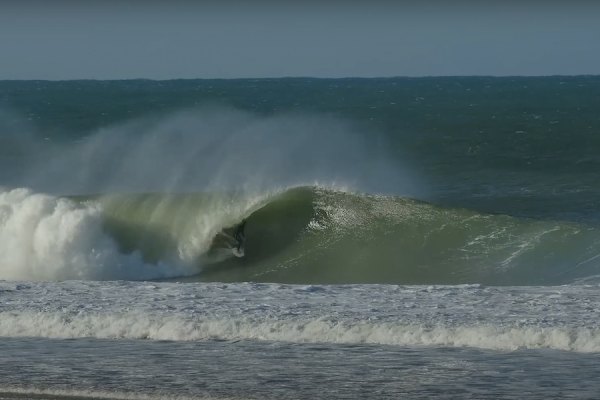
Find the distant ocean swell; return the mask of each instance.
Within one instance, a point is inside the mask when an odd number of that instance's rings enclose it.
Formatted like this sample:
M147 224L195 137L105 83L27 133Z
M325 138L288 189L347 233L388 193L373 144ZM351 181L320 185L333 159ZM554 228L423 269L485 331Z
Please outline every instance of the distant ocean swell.
M600 229L582 223L522 218L444 207L400 197L363 194L316 186L301 186L250 195L233 193L149 194L119 194L65 198L35 193L26 189L3 189L0 193L0 279L19 280L57 280L72 279L95 280L150 280L188 277L192 280L253 281L311 284L343 283L446 284L481 283L491 285L543 285L593 281L600 271ZM245 220L243 257L234 256L236 245L232 232Z

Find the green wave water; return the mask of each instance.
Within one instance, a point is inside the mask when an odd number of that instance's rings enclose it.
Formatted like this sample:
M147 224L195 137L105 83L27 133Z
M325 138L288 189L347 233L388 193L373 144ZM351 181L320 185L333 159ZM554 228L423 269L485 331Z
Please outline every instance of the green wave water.
M248 281L298 283L358 283L447 284L479 283L497 285L561 284L596 275L600 270L600 229L575 222L528 219L439 206L407 198L353 193L318 187L296 187L277 193L252 198L221 194L216 195L198 194L166 195L155 194L106 196L100 199L104 212L104 228L124 252L140 251L148 263L171 262L178 258L197 265L197 274L187 279L213 281ZM231 233L245 219L245 236L244 257L234 257L232 250L236 245Z

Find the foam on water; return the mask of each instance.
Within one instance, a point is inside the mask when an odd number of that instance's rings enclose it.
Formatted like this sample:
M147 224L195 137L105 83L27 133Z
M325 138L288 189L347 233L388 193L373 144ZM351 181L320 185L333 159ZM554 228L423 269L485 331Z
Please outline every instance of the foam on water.
M117 245L102 229L102 211L98 204L78 205L67 199L36 193L26 189L0 190L0 278L7 279L54 280L71 279L148 279L169 276L180 276L186 272L176 264L166 265L162 263L147 266L138 252L126 254L119 252Z
M595 286L488 288L476 286L407 287L384 285L311 286L306 287L269 284L188 284L113 282L72 282L59 283L1 283L0 336L18 337L141 339L182 341L199 340L258 340L309 343L357 344L362 343L409 346L473 347L486 349L503 350L546 348L580 352L600 352L600 325L594 316L600 309L600 297Z
M103 314L82 316L66 316L61 313L0 313L3 328L0 335L7 337L24 337L72 338L89 337L104 339L146 339L179 341L202 340L259 340L300 343L371 344L410 346L469 347L497 350L506 350L546 348L582 352L600 352L600 329L508 325L504 326L477 325L469 326L432 326L361 322L357 323L333 322L326 319L282 321L278 320L260 321L250 318L214 320L164 316L156 317L141 313L128 313L112 315Z
M223 228L237 223L264 198L271 195L241 197L235 202L220 199L209 202L201 212L188 206L189 201L181 201L173 204L169 195L147 196L136 203L135 196L124 197L116 195L99 197L88 200L67 198L38 193L25 188L7 189L0 188L0 279L21 280L63 280L67 279L100 280L116 279L131 280L158 279L191 275L199 273L202 266L201 256L207 252L215 235ZM173 241L173 246L150 262L138 246L126 250L106 228L109 221L117 221L118 226L129 233L131 225L138 227L137 236L147 242L152 229L160 242ZM134 218L140 210L147 212ZM156 240L150 246L159 247Z

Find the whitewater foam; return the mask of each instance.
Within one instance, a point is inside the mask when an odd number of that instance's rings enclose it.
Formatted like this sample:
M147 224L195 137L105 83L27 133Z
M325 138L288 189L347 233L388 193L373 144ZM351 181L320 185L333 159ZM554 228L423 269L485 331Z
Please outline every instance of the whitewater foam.
M143 261L140 253L136 251L126 254L122 253L113 239L104 232L101 205L93 202L78 204L68 199L37 193L27 189L0 190L0 278L5 279L20 280L111 279L139 280L173 276L182 276L189 272L184 264L167 264L160 262L151 265Z
M472 347L497 350L505 350L546 348L580 352L600 352L600 325L594 316L600 309L600 297L597 286L486 288L477 286L403 287L382 285L315 286L305 287L269 284L189 284L114 282L71 282L58 283L0 283L0 293L4 300L0 308L0 336L11 337L134 339L182 341L213 340L257 340L301 343L374 344L410 346Z
M411 346L463 347L472 347L496 350L507 350L545 348L582 352L600 352L600 329L508 325L504 326L481 325L465 326L431 326L416 324L359 322L359 323L338 322L320 318L313 320L268 320L258 321L252 318L205 320L201 318L184 318L180 316L156 316L140 313L106 314L68 316L61 313L0 313L0 336L15 337L77 338L88 337L107 339L141 339L183 341L206 340L259 340L301 343L368 344Z

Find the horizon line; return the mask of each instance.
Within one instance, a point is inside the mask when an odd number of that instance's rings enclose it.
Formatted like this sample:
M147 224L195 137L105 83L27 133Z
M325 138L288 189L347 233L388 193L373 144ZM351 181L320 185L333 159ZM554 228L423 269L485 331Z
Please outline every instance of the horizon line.
M541 78L562 77L566 78L581 77L600 77L600 73L594 74L546 74L536 75L494 75L490 74L472 75L422 75L418 76L404 75L378 76L349 76L337 77L297 76L250 77L207 78L199 77L169 78L81 78L54 79L32 78L18 78L0 79L0 82L17 82L21 81L28 82L34 81L41 82L62 82L85 81L148 81L157 82L195 80L229 81L242 80L252 80L256 81L263 80L293 80L297 79L328 80L361 80L394 79L427 79L438 78L442 79L447 78L492 78L496 79L517 78Z

